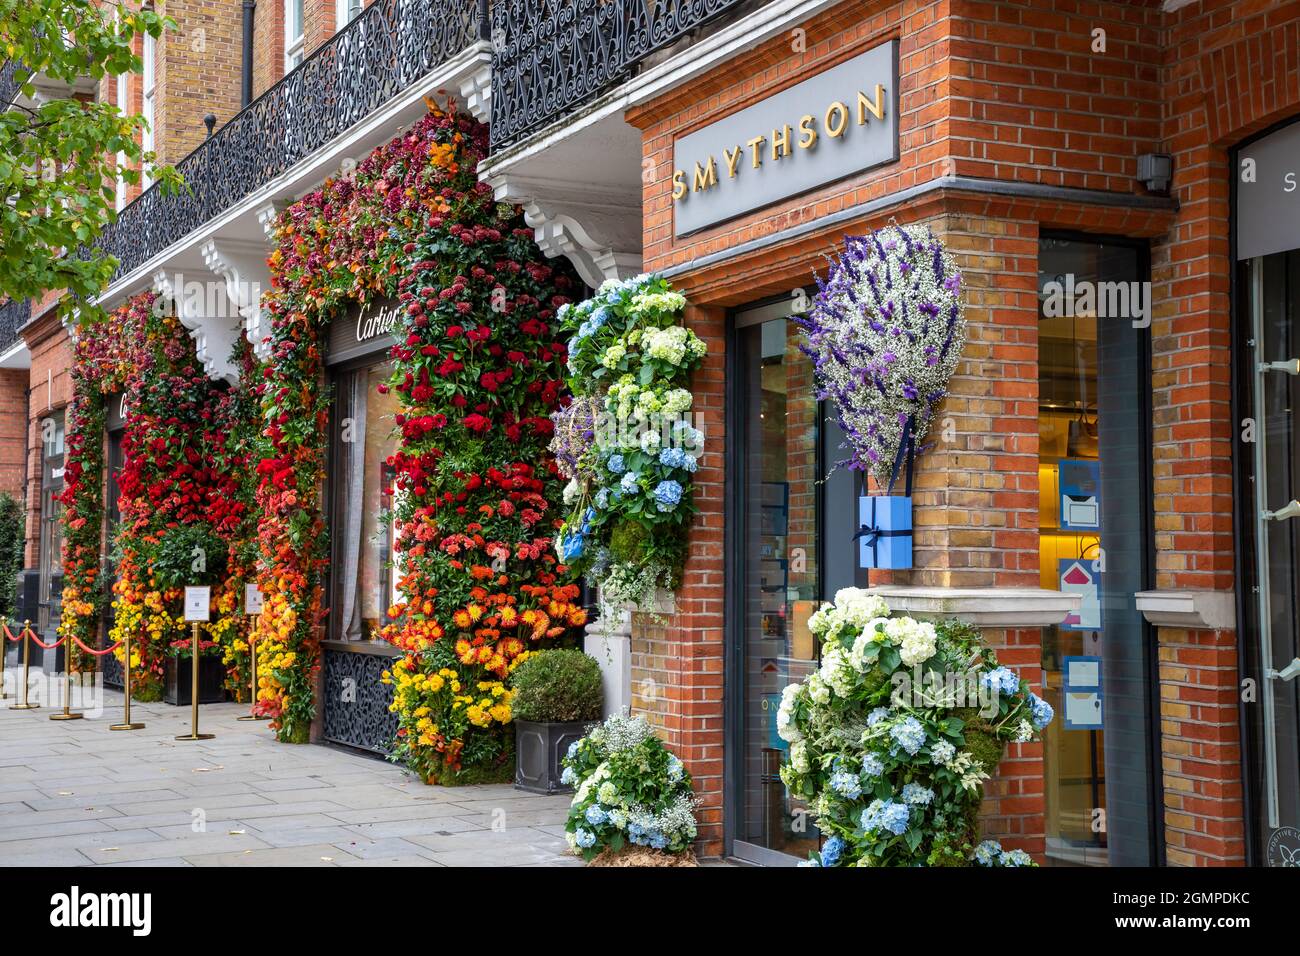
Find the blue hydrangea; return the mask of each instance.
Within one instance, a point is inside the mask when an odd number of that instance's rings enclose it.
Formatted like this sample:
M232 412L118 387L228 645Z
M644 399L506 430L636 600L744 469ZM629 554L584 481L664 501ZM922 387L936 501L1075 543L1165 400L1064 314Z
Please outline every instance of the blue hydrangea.
M1035 694L1030 694L1031 720L1036 730L1043 730L1054 719L1054 710L1049 703Z
M882 760L875 753L867 753L862 760L862 773L872 778L878 778L884 774L885 768Z
M869 727L873 727L882 720L887 719L890 714L889 709L882 706L874 709L867 715L867 722Z
M640 476L634 472L628 472L621 478L620 487L621 491L626 494L635 494L639 489L638 481Z
M849 799L856 799L861 793L861 784L859 778L855 775L845 771L840 771L832 774L829 780L829 786L837 793Z
M584 815L587 822L594 826L598 826L606 822L608 815L599 805L593 803L586 811Z
M576 775L574 771L571 767L565 767L561 776L561 783L567 786L574 786L576 783Z
M666 848L668 842L666 836L661 831L653 831L649 838L649 844L653 849L662 850Z
M594 507L600 510L607 510L609 505L609 489L605 488L600 488L593 499Z
M926 742L926 734L924 726L915 717L909 716L890 728L889 733L896 745L892 752L896 753L900 747L910 755L916 755Z
M660 450L658 458L659 463L667 467L682 467L681 463L685 456L685 452L681 449L676 447L666 447Z
M582 740L575 740L568 748L566 756L570 759L574 758L578 751L578 750Z
M584 849L589 848L594 845L596 841L596 834L579 827L575 832L576 841L579 847Z
M884 800L877 799L862 812L861 823L864 830L871 831L883 829L897 835L903 834L908 828L910 820L910 810L906 804L895 802L892 798Z
M667 777L672 782L678 782L683 778L684 772L684 766L679 758L674 755L670 755L667 766Z
M1013 695L1019 691L1020 680L1017 674L1009 668L1003 666L999 667L982 675L981 680L984 686L988 687L1002 694Z
M625 465L624 458L622 454L615 453L608 458L607 463L607 467L610 472L614 474L620 474L625 471Z
M999 858L1000 864L1005 867L1010 867L1033 866L1033 859L1024 850L1016 849L1002 852Z
M664 512L672 510L680 501L683 489L679 483L673 480L660 481L653 493L657 503L658 510Z
M993 866L1003 853L1000 843L995 840L985 840L978 845L974 852L974 859L980 866Z
M845 841L838 835L834 835L821 847L820 866L829 867L836 865L845 848Z
M902 787L901 797L904 802L910 805L929 805L933 800L935 795L932 790L917 783L911 782Z

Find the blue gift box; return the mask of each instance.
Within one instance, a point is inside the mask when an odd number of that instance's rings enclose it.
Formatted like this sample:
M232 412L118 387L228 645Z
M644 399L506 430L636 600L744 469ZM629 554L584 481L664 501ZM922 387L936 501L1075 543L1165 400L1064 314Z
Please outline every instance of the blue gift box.
M859 566L868 569L910 569L912 565L912 501L910 496L865 496L859 498L859 518L861 526L857 536L860 550Z

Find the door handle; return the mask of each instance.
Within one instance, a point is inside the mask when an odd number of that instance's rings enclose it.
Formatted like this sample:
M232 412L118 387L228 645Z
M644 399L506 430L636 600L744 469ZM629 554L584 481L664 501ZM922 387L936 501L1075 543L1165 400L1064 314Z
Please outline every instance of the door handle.
M1291 375L1300 375L1300 358L1287 360L1270 362L1260 362L1258 368L1260 372L1275 371L1284 372Z
M1261 511L1261 517L1264 520L1286 520L1300 516L1300 500L1292 500L1290 503L1277 511Z
M1266 675L1272 679L1278 679L1284 681L1289 681L1300 675L1300 657L1296 657L1293 661L1280 671L1269 668Z

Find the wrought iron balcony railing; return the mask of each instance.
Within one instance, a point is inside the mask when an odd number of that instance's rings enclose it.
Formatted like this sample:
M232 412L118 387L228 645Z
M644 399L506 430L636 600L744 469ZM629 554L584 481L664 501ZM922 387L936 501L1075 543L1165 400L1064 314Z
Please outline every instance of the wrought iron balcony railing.
M397 96L421 77L477 41L488 39L488 0L376 0L342 30L177 164L187 187L169 196L154 185L125 207L116 221L103 231L96 247L120 260L116 278L128 273L259 189Z
M19 65L18 60L7 60L0 68L0 111L7 110L17 96L19 85L15 75Z
M491 138L493 152L517 142L628 78L637 62L677 41L690 31L735 8L748 0L495 0L492 11L493 60Z
M22 299L9 301L0 306L0 354L4 353L18 341L18 330L29 321L31 315L30 300Z

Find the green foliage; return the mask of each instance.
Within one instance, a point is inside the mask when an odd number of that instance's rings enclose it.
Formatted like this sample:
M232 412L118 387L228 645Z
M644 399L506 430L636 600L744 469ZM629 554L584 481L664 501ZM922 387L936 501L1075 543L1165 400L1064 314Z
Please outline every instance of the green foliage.
M17 577L22 568L23 560L23 547L24 515L22 503L7 493L0 493L0 619L10 619L15 612L17 604Z
M164 189L174 189L181 180L171 167L157 167L154 153L142 150L137 137L146 124L142 116L123 116L116 105L77 95L72 85L85 77L94 81L142 70L141 58L132 52L136 37L146 34L156 38L175 22L150 10L88 0L0 0L0 58L17 63L18 100L0 114L0 296L23 300L66 288L69 293L60 304L61 314L101 315L89 302L109 283L118 263L100 254L82 259L76 249L93 244L103 227L114 219L118 152L127 159L121 177L131 185L140 182L140 171L129 167L144 165ZM37 78L42 82L42 100L35 104Z
M599 720L603 706L603 698L599 665L594 659L577 649L556 649L537 652L517 667L510 678L515 695L511 703L515 718L535 722L564 722Z
M173 588L191 585L218 584L224 580L227 561L228 545L208 525L190 524L169 529L157 545L152 557L152 574L157 586L163 588Z

